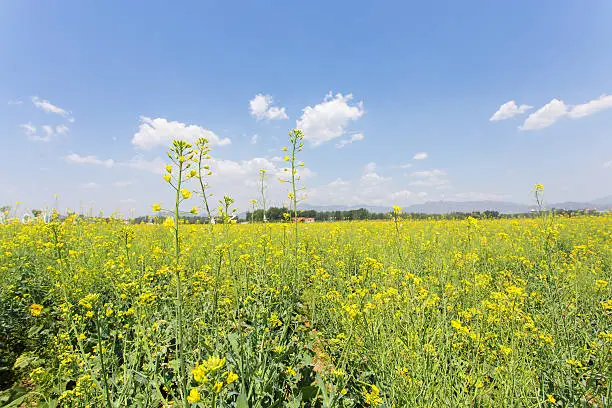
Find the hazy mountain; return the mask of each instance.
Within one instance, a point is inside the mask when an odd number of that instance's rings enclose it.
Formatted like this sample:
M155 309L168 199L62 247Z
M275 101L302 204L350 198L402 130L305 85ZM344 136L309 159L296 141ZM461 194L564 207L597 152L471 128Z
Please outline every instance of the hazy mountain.
M415 204L405 207L404 212L436 214L456 212L491 211L497 211L501 213L524 213L538 208L535 204L530 205L528 204L499 201L429 201L421 204ZM572 202L546 203L544 208L553 209L579 210L584 209L612 210L612 196L608 196L587 202ZM349 206L333 205L321 206L304 204L300 205L300 209L310 209L321 211L349 210L354 209L364 208L371 212L377 213L390 211L393 206L383 206L355 205Z
M495 201L431 201L425 203L412 205L404 209L405 212L440 214L442 213L484 211L497 211L501 213L518 213L529 212L533 207L528 205L509 202Z

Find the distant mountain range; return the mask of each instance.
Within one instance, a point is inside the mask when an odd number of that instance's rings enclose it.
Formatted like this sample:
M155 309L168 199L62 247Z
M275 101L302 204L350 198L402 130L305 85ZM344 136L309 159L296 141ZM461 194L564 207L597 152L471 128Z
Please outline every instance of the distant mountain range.
M501 213L525 213L538 208L534 205L529 205L525 204L501 201L431 201L420 204L414 204L403 208L403 212L412 213L441 214L454 212L491 211L497 211ZM607 196L588 202L572 202L546 203L545 208L550 209L581 210L583 209L612 210L612 196ZM304 204L299 206L300 209L306 210L310 209L320 211L350 210L355 209L364 208L371 212L379 213L391 211L391 207L363 205L341 206L321 206Z

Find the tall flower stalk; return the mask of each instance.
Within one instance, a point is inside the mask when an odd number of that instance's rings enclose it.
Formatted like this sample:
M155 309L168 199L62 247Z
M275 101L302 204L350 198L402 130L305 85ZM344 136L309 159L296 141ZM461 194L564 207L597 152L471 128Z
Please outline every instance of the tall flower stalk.
M181 269L180 224L180 204L191 196L191 191L182 185L187 179L198 176L195 170L188 170L191 166L194 156L192 145L184 141L179 140L175 140L167 155L173 164L165 167L166 173L163 178L175 191L175 199L173 212L173 221L172 225L174 236L174 264L176 283L176 298L175 300L177 356L179 363L179 370L178 377L180 394L186 408L190 405L187 400L187 379L186 366L184 348L184 328L183 307L184 303L183 299ZM161 211L162 209L158 203L153 206L153 211ZM191 212L198 212L194 207Z
M267 212L266 203L265 190L266 188L265 181L267 177L267 173L265 169L261 169L259 170L260 178L260 186L261 200L263 215L262 219L265 224L266 222L266 210Z
M198 193L202 197L207 216L212 229L213 222L214 223L209 204L208 199L210 196L207 190L210 187L205 177L209 177L213 174L209 164L205 161L211 159L209 141L205 138L201 138L196 141L196 149L194 152L194 161L197 165L198 169L195 176L199 183L200 190Z
M298 167L304 167L305 163L297 161L297 153L301 152L303 148L303 141L304 135L302 131L298 129L294 129L289 132L290 149L283 147L283 151L287 152L288 154L284 156L284 160L290 164L290 168L286 168L283 170L291 172L289 180L282 179L279 181L290 183L290 192L287 194L290 201L291 209L294 225L294 251L295 269L297 270L299 237L297 205L298 201L297 192L304 190L304 187L298 187L298 182L300 181L300 177L298 174Z

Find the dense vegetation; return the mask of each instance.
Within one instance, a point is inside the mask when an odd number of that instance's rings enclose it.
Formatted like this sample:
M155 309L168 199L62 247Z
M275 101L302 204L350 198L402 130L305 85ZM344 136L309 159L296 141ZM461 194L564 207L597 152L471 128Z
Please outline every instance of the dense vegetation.
M180 257L184 353L190 406L406 406L552 406L554 401L565 406L606 406L610 400L612 325L612 296L608 282L612 277L612 218L604 216L498 220L428 221L408 220L300 225L296 259L293 252L294 226L288 223L239 225L183 225ZM172 225L125 225L119 221L95 222L72 217L62 222L0 225L0 300L4 306L0 315L2 373L5 404L11 399L69 406L160 406L181 398L177 344L176 281Z

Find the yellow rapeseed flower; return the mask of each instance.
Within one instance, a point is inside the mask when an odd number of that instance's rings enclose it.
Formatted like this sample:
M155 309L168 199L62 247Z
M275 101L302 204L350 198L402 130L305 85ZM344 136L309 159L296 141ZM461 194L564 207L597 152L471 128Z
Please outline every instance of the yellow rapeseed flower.
M189 403L196 403L200 401L201 400L201 396L199 392L196 388L192 388L190 391L188 396L187 399Z
M216 382L212 388L213 392L217 393L218 394L221 390L223 386L223 382Z
M383 402L382 398L380 396L380 391L376 385L372 385L371 384L370 389L369 393L365 387L363 387L362 392L362 393L364 397L364 402L369 405L374 406L378 406L382 404Z
M39 304L33 304L29 306L30 315L35 316L35 317L40 315L43 309L43 306Z
M184 199L189 199L187 198L191 197L192 193L191 191L185 188L182 188L180 191L181 194Z
M157 212L161 211L162 208L161 207L158 203L156 203L152 205L152 211Z
M226 382L228 385L234 382L239 378L238 374L235 373L231 371L227 374Z

